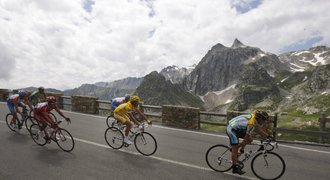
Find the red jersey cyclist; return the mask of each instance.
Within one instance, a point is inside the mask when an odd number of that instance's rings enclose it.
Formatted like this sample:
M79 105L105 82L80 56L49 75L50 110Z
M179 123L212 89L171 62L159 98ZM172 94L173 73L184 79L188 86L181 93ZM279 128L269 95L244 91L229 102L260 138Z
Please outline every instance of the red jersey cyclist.
M24 102L25 104L26 102L30 109L33 109L31 104L28 99L29 97L29 92L28 92L24 90L19 90L17 94L12 95L7 98L7 105L9 110L13 116L13 117L10 123L11 126L15 126L13 127L16 128L16 121L18 118L17 113L21 114L22 116L22 112L21 112L18 107L26 108L26 104L25 106ZM21 127L19 124L18 128L21 129Z
M140 102L140 98L137 96L132 96L129 101L129 102L119 105L113 112L114 114L114 118L118 121L126 125L126 128L124 134L124 142L128 144L132 144L132 142L128 140L128 136L129 132L133 125L132 124L130 120L131 119L133 120L135 124L140 125L140 123L130 112L130 111L134 111L138 113L141 117L149 123L151 123L150 122L144 114L140 111L138 107Z
M62 116L66 121L70 122L70 118L66 117L60 110L58 106L56 104L56 98L53 96L50 96L46 97L46 102L38 103L34 108L34 117L42 126L40 130L42 133L47 126L47 124L50 124L51 128L56 128L56 126L57 126L55 122L50 114L50 110L51 112L54 108L58 113L58 114ZM46 139L49 139L48 135L46 133Z

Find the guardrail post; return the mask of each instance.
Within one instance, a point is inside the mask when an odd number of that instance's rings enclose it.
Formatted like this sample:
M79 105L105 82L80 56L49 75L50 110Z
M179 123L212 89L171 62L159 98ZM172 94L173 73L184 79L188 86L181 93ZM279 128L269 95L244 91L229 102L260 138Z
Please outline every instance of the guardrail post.
M273 137L275 141L277 137L277 132L276 131L278 123L278 113L276 112L274 116L273 125Z
M325 130L326 117L324 112L322 112L319 119L320 125L320 132L326 131ZM322 134L320 136L319 143L325 144L324 143L324 138Z

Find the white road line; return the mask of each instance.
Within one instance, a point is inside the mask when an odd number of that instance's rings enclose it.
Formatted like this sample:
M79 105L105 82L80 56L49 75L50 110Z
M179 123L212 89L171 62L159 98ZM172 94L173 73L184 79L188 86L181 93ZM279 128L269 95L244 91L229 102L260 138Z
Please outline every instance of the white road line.
M199 170L214 171L209 168L207 168L200 166L190 164L177 161L172 160L159 157L154 156L150 156L147 158L150 158L173 164L179 165L192 168L199 169ZM74 137L74 139L83 143L84 143L101 147L109 149L113 149L108 146L103 144L101 144L86 140L77 138ZM242 176L226 172L223 174L225 174L229 175L243 178L252 180L256 180L256 178L249 177L245 176ZM122 149L119 149L119 151L120 151L131 154L136 155L140 155L139 153L126 150Z

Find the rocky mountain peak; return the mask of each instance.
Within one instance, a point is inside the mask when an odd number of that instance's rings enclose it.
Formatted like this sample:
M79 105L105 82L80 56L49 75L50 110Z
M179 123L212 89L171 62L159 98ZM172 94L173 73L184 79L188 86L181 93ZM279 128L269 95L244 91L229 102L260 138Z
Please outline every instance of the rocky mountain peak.
M233 43L231 47L232 48L246 47L246 45L245 45L236 38Z

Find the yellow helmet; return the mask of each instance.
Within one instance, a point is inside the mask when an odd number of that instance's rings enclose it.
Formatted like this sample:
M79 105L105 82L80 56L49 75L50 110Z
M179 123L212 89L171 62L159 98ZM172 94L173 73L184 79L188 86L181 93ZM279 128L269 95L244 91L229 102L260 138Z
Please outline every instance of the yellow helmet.
M137 96L133 96L129 99L131 100L129 101L134 103L135 102L139 103L140 102L140 98Z

